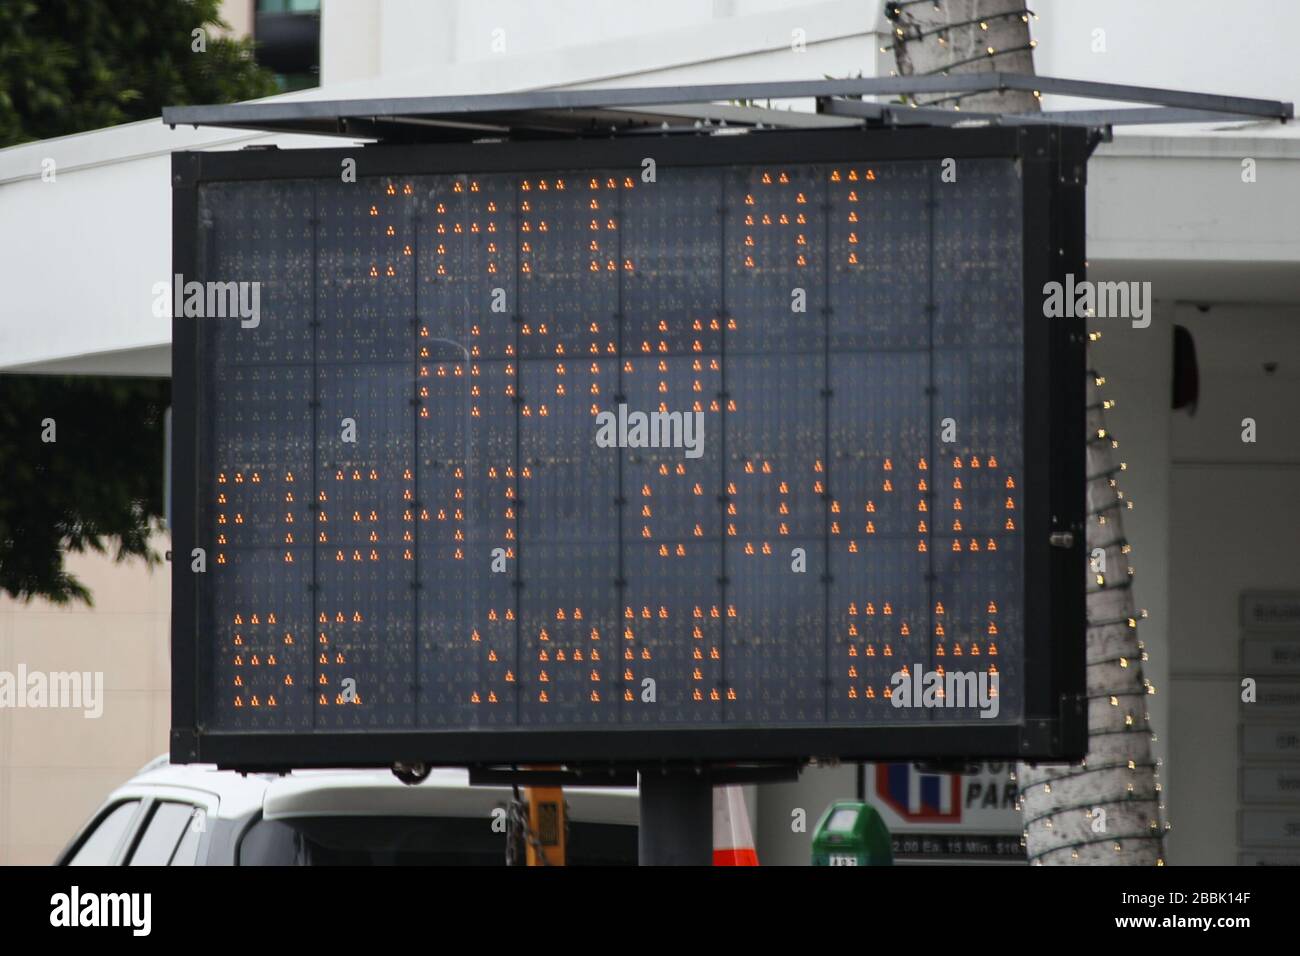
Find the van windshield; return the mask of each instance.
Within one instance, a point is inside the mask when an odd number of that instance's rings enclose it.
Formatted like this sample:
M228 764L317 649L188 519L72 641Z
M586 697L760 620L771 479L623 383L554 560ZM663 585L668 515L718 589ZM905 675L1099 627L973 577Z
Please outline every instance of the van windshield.
M320 816L258 821L246 831L239 845L238 864L248 866L380 866L405 865L492 866L506 864L506 835L493 829L491 818L466 818L399 816ZM570 865L635 865L637 861L637 828L624 825L569 822L566 862Z

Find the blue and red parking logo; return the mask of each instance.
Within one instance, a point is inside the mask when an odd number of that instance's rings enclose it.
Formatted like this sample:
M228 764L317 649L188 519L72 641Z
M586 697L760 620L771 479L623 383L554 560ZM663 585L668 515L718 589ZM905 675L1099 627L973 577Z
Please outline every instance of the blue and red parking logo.
M902 819L909 822L931 822L960 823L962 816L961 773L946 774L919 771L910 763L876 764L876 793L879 800L890 807Z

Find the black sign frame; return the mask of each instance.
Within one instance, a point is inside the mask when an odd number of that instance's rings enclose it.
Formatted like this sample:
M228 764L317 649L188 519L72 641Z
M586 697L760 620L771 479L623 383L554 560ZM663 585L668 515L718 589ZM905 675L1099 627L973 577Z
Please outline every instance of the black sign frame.
M200 450L200 338L193 319L173 318L173 449L172 698L171 759L178 763L207 762L243 770L354 766L556 763L594 766L807 760L1078 759L1086 752L1084 559L1085 483L1085 320L1043 317L1044 284L1083 274L1087 131L1037 123L1018 127L753 132L727 136L689 135L435 145L387 145L334 149L180 152L173 154L173 273L199 276L199 186L215 181L338 178L343 159L355 159L359 176L625 168L635 175L648 153L663 167L730 164L1012 158L1021 165L1024 194L1023 277L1024 592L1025 596L1024 716L1018 723L945 722L883 727L690 727L535 730L361 731L331 732L214 731L203 725L201 665L208 657L200 619L202 575L190 572L190 552L200 545L198 499Z

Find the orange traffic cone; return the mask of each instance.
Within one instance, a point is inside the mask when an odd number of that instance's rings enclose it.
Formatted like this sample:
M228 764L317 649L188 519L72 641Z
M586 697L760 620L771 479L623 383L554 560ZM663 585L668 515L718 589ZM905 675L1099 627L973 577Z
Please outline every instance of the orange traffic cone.
M714 810L713 815L714 848L713 866L755 866L759 865L742 788L738 786L718 786L713 789Z

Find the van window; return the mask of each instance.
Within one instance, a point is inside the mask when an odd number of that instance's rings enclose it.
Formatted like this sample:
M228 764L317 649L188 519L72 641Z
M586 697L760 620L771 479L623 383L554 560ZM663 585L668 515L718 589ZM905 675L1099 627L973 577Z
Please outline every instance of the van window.
M190 819L180 843L170 861L169 866L191 866L195 864L201 839L207 825L207 815L204 809L194 806Z
M129 862L129 866L163 866L168 864L183 836L189 829L195 808L191 804L176 802L161 802L156 804Z
M239 865L355 866L406 865L488 866L505 865L506 834L494 832L487 818L396 817L303 817L280 820L260 820L245 833L238 850ZM571 822L568 835L568 865L635 865L637 861L637 830L633 826Z
M140 805L140 801L134 800L119 803L104 815L98 821L67 864L71 866L101 866L111 864L113 855Z

